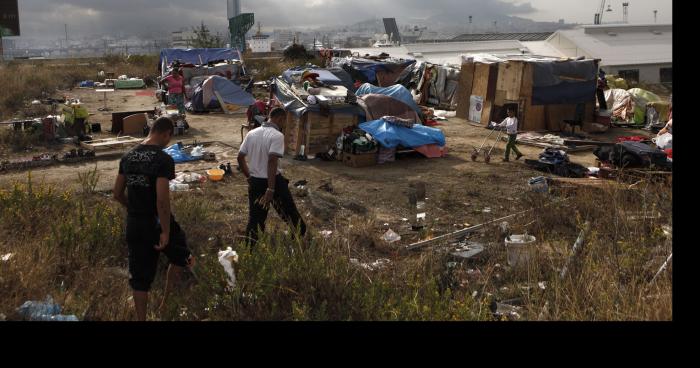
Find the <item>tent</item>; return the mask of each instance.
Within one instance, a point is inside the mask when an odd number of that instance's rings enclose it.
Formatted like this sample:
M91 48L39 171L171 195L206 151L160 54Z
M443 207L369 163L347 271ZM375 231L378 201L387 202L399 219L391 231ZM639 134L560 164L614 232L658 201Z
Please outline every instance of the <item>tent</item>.
M192 100L188 105L188 109L195 112L203 112L222 108L216 95L217 91L226 105L234 105L242 107L247 107L255 103L255 98L249 93L244 90L239 86L223 77L219 76L211 76L196 86L192 96Z
M165 71L165 67L174 61L179 60L184 63L194 64L195 65L208 64L209 62L227 60L242 60L241 53L237 50L229 48L209 48L199 49L162 49L160 55L159 70Z
M295 68L289 69L283 72L282 76L285 81L286 82L291 85L297 82L301 75L305 70L309 70L310 72L319 74L318 80L328 85L335 86L345 86L348 90L355 91L353 86L354 82L350 74L341 68L330 68L324 69L313 67L309 68L305 67L297 67Z

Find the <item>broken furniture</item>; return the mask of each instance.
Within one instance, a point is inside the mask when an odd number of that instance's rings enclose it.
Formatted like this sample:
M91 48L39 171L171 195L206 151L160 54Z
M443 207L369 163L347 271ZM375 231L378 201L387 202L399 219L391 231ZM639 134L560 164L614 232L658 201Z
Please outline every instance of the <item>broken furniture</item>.
M124 118L137 114L144 113L155 116L155 108L150 110L144 110L130 111L116 112L112 113L112 125L111 134L123 134L123 126Z
M147 113L141 113L128 116L123 119L123 123L122 134L127 135L143 135L145 128L148 124L148 117Z

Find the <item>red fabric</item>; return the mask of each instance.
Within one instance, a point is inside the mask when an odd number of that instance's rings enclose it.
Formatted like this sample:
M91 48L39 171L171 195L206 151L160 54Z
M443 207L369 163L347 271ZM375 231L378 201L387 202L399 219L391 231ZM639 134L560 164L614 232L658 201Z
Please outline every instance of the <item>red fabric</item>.
M427 126L432 127L440 125L443 125L438 122L434 120L426 120L425 124L423 125Z
M672 159L672 149L669 149L665 150L665 151L667 155L667 157Z
M441 158L447 155L447 147L441 147L435 144L425 145L413 148L414 150L422 154L428 158Z
M168 92L171 94L179 94L183 93L183 88L184 80L185 79L180 76L176 79L173 75L169 75L165 80L168 84Z
M618 143L626 141L633 141L638 142L647 141L650 139L649 138L641 136L630 136L628 137L620 137L616 140Z
M262 114L266 114L266 105L263 101L259 100L257 100L253 106L257 107L258 111L262 113ZM247 112L247 117L249 122L253 120L252 108L249 108Z

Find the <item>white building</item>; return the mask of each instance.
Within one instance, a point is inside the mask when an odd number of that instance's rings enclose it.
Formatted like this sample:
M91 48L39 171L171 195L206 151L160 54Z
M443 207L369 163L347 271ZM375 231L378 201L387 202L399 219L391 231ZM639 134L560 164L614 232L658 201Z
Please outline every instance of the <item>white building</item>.
M190 48L192 45L192 41L195 37L194 33L190 31L177 31L171 33L171 48Z
M545 41L549 49L555 49L558 54L574 58L582 56L601 60L600 66L606 73L618 75L626 79L655 84L660 83L672 83L672 24L612 24L610 25L590 25L571 30L561 30L556 32Z
M249 46L253 53L267 53L272 51L272 40L269 35L258 34L253 36L249 42Z

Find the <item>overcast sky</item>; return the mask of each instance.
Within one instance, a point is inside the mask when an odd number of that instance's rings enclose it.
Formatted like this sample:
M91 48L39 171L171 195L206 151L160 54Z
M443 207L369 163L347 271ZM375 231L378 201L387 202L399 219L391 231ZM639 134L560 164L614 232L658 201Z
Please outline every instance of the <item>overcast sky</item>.
M297 5L292 6L290 0L243 0L242 11L256 13L256 21L262 22L265 30L275 27L306 27L339 24L350 24L376 17L397 17L401 26L401 19L422 18L445 12L462 11L466 14L507 14L540 21L556 21L562 17L568 23L591 23L599 1L573 0L531 0L527 1L497 0L310 0L294 1ZM23 36L46 39L57 39L65 33L63 24L67 23L71 38L80 36L107 33L123 36L147 33L160 34L169 39L169 32L184 27L188 28L203 21L210 26L221 29L226 28L226 0L19 0L21 29ZM627 0L630 4L629 15L630 23L653 23L653 9L658 9L658 23L670 23L672 14L671 0ZM606 14L607 20L622 19L622 1L610 1L614 11Z

